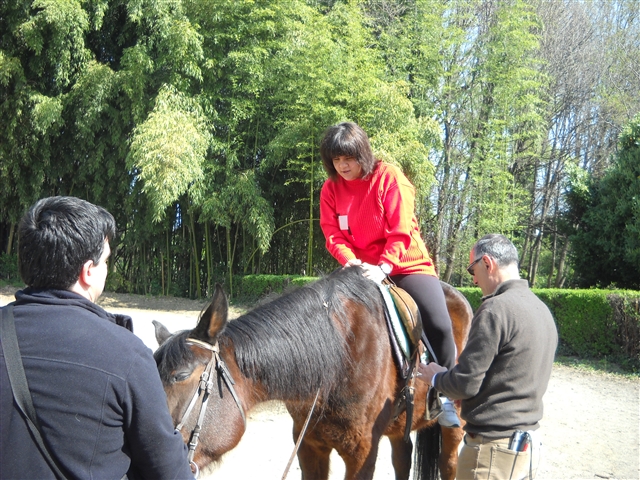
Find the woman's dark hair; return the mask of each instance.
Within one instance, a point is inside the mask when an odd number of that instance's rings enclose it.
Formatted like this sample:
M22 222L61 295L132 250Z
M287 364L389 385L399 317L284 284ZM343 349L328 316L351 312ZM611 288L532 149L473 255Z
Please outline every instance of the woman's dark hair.
M38 289L59 289L66 290L73 286L78 279L84 264L89 260L99 263L104 250L105 239L111 242L116 233L115 219L105 209L78 198L57 196L42 199L35 203L22 218L18 228L19 242L19 268L22 279L27 286Z
M320 145L320 152L324 167L330 179L336 181L339 176L333 164L333 159L340 156L345 156L354 157L362 168L362 176L366 177L372 173L378 162L373 155L369 140L367 135L362 128L355 123L351 122L345 122L329 127L326 131Z

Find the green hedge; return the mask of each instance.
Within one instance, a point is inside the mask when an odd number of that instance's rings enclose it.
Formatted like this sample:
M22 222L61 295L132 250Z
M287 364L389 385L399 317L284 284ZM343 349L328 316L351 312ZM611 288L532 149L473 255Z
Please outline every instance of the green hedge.
M640 292L632 291L549 289L533 289L534 293L549 307L557 323L560 340L560 350L562 354L593 358L606 358L634 371L640 370ZM240 298L245 301L253 301L266 294L279 293L291 285L303 285L318 279L314 277L263 275L249 275L242 278L240 284ZM475 312L481 302L482 295L480 288L458 288L468 300Z
M250 302L255 301L262 297L275 293L281 293L290 286L300 286L317 280L317 277L308 277L297 275L247 275L242 277L237 277L237 299L242 302Z
M481 302L482 294L481 290L479 288L463 287L456 288L466 297L474 311L478 308Z
M638 302L640 298L640 292L630 291L539 289L533 290L539 298L548 305L556 320L562 345L570 351L562 353L572 353L585 357L601 357L608 358L634 370L640 369L640 316L638 312Z
M623 290L617 291L603 290L533 289L534 293L548 306L554 317L559 331L560 349L563 354L585 357L608 358L626 367L636 371L640 369L640 292ZM475 310L480 305L482 294L479 288L459 288Z
M560 337L565 347L570 349L569 353L574 353L580 356L609 356L618 354L619 347L616 343L616 331L613 311L608 299L608 292L600 290L581 290L535 289L535 293L550 309L556 321Z

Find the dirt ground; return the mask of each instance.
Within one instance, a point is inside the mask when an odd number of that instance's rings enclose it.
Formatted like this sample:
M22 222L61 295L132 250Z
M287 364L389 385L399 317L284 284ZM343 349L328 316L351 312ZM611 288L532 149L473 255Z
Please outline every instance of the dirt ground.
M541 423L541 430L544 446L543 460L537 478L553 480L568 479L640 479L640 473L640 379L573 368L555 364L549 387L544 399L545 413ZM225 456L220 464L200 477L209 480L277 479L281 478L294 446L291 433L292 423L281 403L269 402L257 407L249 413L248 429L239 445ZM171 331L193 328L204 303L185 299L161 298L105 293L99 302L108 311L126 313L134 318L134 331L152 350L157 348L151 320L159 320ZM390 448L387 439L382 440L374 480L394 479L390 459ZM333 452L331 480L343 478L344 468L342 460ZM0 289L0 307L13 300L13 288ZM299 468L295 459L288 476L289 480L301 479ZM240 313L232 307L230 312L232 317Z

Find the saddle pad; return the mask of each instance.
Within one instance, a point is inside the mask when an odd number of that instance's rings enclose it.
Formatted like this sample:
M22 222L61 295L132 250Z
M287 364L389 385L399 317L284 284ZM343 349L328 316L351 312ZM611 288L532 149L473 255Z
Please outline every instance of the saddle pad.
M378 286L382 294L389 317L391 328L401 350L407 360L409 360L411 354L410 350L411 348L405 327L400 319L387 285L383 285L379 284Z

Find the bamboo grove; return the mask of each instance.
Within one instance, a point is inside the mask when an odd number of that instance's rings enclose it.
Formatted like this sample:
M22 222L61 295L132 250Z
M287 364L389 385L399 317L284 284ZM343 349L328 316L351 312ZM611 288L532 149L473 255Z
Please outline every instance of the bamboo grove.
M325 177L317 149L325 127L344 120L357 121L369 134L378 157L400 165L417 189L417 212L424 237L437 262L441 278L456 285L470 285L464 272L471 243L483 233L500 232L509 235L520 248L522 275L536 286L597 285L580 252L601 252L603 234L584 225L602 224L602 196L615 200L619 183L609 174L639 163L637 142L640 80L640 21L635 0L378 0L356 1L250 0L0 0L0 239L2 276L14 275L17 221L38 197L73 194L103 206L116 216L119 232L112 256L108 288L125 292L203 297L220 281L232 294L235 276L251 273L315 275L338 267L326 252L318 221L318 195ZM627 167L616 166L621 149L626 152ZM631 177L626 193L631 198L638 193ZM631 199L628 213L634 220L639 211ZM609 228L623 232L629 221ZM613 273L607 283L623 282ZM631 254L631 269L640 264Z

